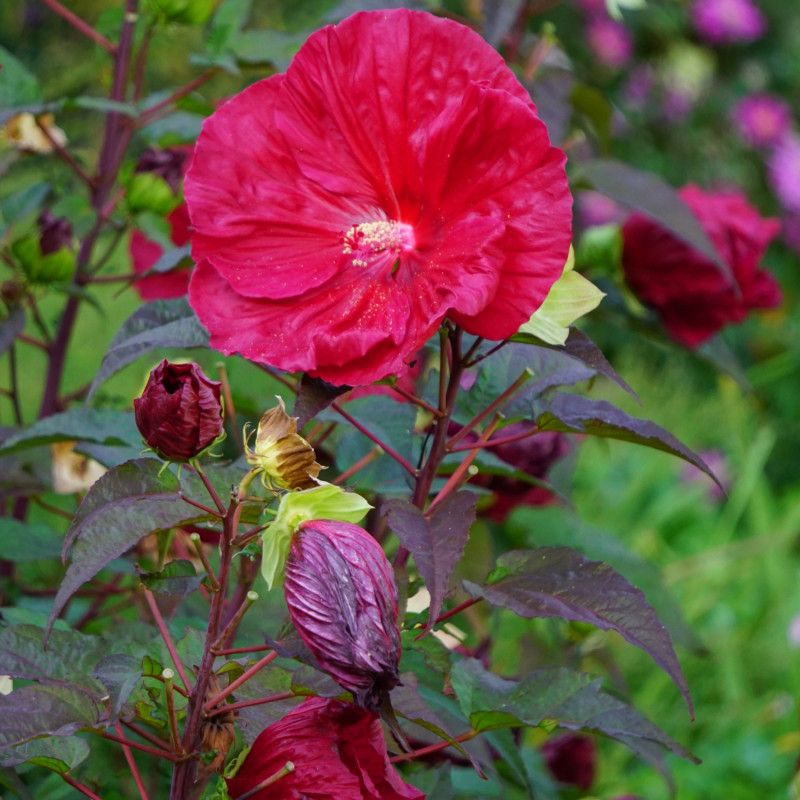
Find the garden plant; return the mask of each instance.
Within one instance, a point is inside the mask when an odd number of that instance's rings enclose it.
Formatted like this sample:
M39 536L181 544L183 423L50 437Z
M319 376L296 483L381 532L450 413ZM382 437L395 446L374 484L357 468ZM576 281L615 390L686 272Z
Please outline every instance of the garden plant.
M790 100L800 98L800 12L783 22L779 0L498 0L413 3L229 0L12 0L0 10L0 688L0 797L112 800L416 800L795 796L797 646L797 444L793 299L800 237L800 144Z

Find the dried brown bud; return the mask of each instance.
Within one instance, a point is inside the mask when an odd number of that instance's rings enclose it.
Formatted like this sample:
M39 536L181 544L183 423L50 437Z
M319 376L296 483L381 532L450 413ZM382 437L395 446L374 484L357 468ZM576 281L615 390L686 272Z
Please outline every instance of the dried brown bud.
M214 753L213 757L199 768L197 779L199 783L215 772L221 773L228 752L235 742L235 712L231 710L208 717L203 723L201 730L201 751L208 754ZM210 678L206 696L206 701L216 697L221 691L220 683L216 675L212 674Z
M297 433L297 417L288 417L283 400L278 396L279 404L265 412L258 425L253 449L248 448L246 456L249 464L262 472L262 480L283 489L307 489L316 485L316 479L322 467L315 460L315 452L309 443Z

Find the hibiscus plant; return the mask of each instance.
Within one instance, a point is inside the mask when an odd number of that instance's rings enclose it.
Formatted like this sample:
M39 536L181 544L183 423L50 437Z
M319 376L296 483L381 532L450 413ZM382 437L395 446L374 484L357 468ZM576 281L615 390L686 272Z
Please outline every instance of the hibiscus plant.
M42 161L52 178L19 186L2 201L0 344L12 376L5 393L13 422L0 429L2 485L0 673L11 685L0 697L0 786L15 797L333 799L557 798L561 781L589 790L594 736L616 740L668 775L665 754L696 760L599 672L587 672L569 641L612 630L670 677L680 713L693 714L690 692L665 624L644 592L617 570L567 546L514 539L502 523L515 506L566 503L569 462L586 435L614 439L670 453L715 478L702 459L665 429L616 405L634 391L577 323L598 306L604 293L579 273L592 266L616 301L611 313L692 348L752 308L777 305L781 291L758 263L776 228L737 195L674 190L658 177L576 150L567 170L568 138L547 127L536 105L539 71L559 46L534 24L541 2L485 4L483 21L442 8L332 11L336 22L298 36L248 24L253 5L246 0L127 0L92 26L56 0L42 4L93 44L93 60L110 70L107 94L44 100L34 75L10 52L0 49L0 117L11 170ZM154 43L161 45L202 29L205 49L192 57L193 76L180 88L151 85L147 64ZM590 187L637 213L573 238L572 197ZM103 355L74 342L79 309L105 306L117 332ZM496 637L511 618L524 628L515 665L503 663ZM546 636L541 620L563 620L560 648L525 647L524 637ZM30 349L45 354L41 389L24 379ZM118 394L118 378L150 372L137 397ZM97 154L84 146L95 134L71 132L74 114L97 131ZM133 312L122 320L106 284L123 291ZM79 361L90 382L75 387L69 371ZM561 98L565 109L580 110L578 90Z

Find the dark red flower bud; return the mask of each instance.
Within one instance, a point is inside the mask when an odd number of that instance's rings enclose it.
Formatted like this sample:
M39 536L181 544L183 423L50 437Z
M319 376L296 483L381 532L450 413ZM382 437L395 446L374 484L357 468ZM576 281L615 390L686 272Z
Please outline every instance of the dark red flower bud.
M324 669L342 686L353 693L358 703L371 710L379 709L384 694L399 683L397 669L402 647L398 625L398 595L392 569L381 547L370 534L355 524L328 520L302 521L294 534L285 571L285 596L292 620L299 634Z
M134 407L136 423L146 443L162 457L174 461L185 461L197 455L215 441L223 432L221 397L221 384L208 379L196 363L171 364L164 359L151 373L142 396L134 400Z
M248 800L296 800L305 796L317 800L424 800L425 795L414 787L403 782L390 764L378 715L352 704L333 699L308 698L281 720L270 725L259 735L235 776L226 779L229 794L234 800L266 782L263 789L248 796ZM294 770L270 782L288 763L293 764Z
M43 210L37 219L40 235L40 252L44 256L54 253L63 248L70 248L72 244L73 230L71 223L65 218L56 218L50 209Z
M590 788L595 778L596 762L596 750L594 740L588 737L577 734L568 733L549 740L542 746L541 750L550 771L556 779L562 783L576 786L585 791Z
M161 150L154 148L147 148L139 159L135 168L134 173L152 173L164 179L174 194L178 194L182 180L186 170L190 149L185 147L178 147Z

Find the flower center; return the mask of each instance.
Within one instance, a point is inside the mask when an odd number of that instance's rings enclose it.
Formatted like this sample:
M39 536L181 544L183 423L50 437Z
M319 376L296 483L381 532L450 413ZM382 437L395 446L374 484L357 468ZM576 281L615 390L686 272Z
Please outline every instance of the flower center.
M386 251L393 251L397 254L413 250L415 246L415 239L413 227L406 223L390 221L378 221L353 225L351 230L341 236L340 240L345 254L353 256L352 262L355 266L366 267L369 263L369 259L373 256Z

